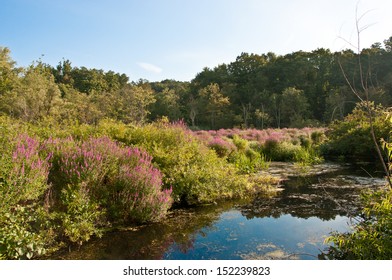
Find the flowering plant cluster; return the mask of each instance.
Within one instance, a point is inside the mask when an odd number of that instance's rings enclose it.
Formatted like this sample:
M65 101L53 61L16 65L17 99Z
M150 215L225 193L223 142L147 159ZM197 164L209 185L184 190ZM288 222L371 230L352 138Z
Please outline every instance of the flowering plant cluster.
M162 173L152 165L152 158L145 152L137 148L123 147L106 136L98 138L91 138L85 141L76 141L71 138L61 140L57 139L50 139L46 142L55 149L53 163L55 169L51 177L53 183L69 185L80 189L89 194L90 198L108 211L108 220L114 220L143 222L162 218L171 205L171 189L162 190Z
M229 155L237 149L235 145L232 142L222 138L218 136L214 136L213 139L208 142L208 147L212 148L216 152L219 157L225 157Z
M290 128L274 129L270 128L262 130L254 129L239 129L235 128L231 129L207 130L194 131L193 133L201 140L208 143L210 141L215 137L225 138L233 138L234 134L238 136L245 140L258 142L261 144L263 144L268 140L279 142L287 142L298 143L301 137L310 138L313 132L323 132L326 130L323 128L312 128L306 127L301 129L294 128Z
M9 162L6 170L7 174L3 174L2 179L4 180L3 199L3 203L10 205L14 205L18 203L24 203L30 200L35 200L42 196L47 188L47 181L50 165L49 161L52 155L51 153L47 154L45 159L40 155L41 151L40 142L36 139L31 137L26 134L21 134L12 142L13 148L10 162Z
M72 137L64 138L49 138L43 141L37 136L31 136L25 133L21 133L14 136L1 135L1 141L7 147L0 147L1 154L0 163L0 258L11 259L32 258L45 253L47 249L56 247L59 242L68 241L81 244L93 235L101 235L103 227L113 224L118 225L161 220L172 205L172 191L170 187L163 189L162 174L152 163L152 157L141 149L122 145L106 137L91 137L84 140L76 140Z

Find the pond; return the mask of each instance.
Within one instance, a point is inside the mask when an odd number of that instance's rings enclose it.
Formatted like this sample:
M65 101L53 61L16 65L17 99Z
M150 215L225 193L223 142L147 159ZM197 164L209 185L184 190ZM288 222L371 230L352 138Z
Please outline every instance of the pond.
M50 258L57 259L190 259L200 260L205 259L315 259L328 246L323 240L333 231L345 232L350 230L350 217L355 217L360 208L359 191L369 188L373 189L385 187L385 182L382 178L370 176L369 171L364 168L343 166L332 164L322 164L300 172L295 165L286 163L271 163L269 170L265 171L282 179L280 190L275 196L260 196L250 201L231 201L208 206L173 210L165 221L158 223L131 228L106 234L103 238L93 240L80 247L61 252Z

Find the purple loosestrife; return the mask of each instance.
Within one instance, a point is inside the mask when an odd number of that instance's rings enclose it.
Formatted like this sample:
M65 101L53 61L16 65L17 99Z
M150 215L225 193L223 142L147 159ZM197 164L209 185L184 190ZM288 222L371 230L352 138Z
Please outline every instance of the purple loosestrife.
M236 146L231 142L227 139L222 139L221 137L217 136L218 137L214 137L208 144L208 147L212 148L217 153L219 157L225 157L229 155L232 152L236 150Z
M77 142L72 139L68 139L57 141L55 164L58 168L56 176L61 178L56 182L62 182L66 185L71 185L75 188L83 188L97 204L108 209L109 220L133 221L142 222L152 220L158 220L163 217L171 206L171 190L162 190L162 173L152 165L152 156L137 148L124 147L107 137L100 137Z
M212 130L206 131L196 131L192 133L204 143L208 144L216 137L225 138L223 137L233 138L234 135L236 135L243 139L250 141L256 141L263 145L267 141L272 141L283 142L285 141L292 142L304 136L309 137L314 131L318 131L322 132L325 130L318 128L310 128L306 127L302 129L289 128L275 129L270 128L262 130L252 129L248 129L242 130L237 128L231 129L221 129L216 131Z
M51 154L45 156L41 155L42 150L38 140L29 136L26 134L21 134L16 137L11 162L11 169L6 180L7 190L4 195L4 199L11 203L19 203L24 201L37 199L43 195L48 186L47 181L50 166L49 161Z

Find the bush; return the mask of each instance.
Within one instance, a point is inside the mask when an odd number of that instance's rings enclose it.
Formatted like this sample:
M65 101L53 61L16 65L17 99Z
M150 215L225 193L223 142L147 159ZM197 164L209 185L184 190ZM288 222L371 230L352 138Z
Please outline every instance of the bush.
M5 138L3 134L1 141L5 145L0 162L0 258L15 259L22 259L35 257L44 253L50 237L47 229L45 220L49 219L49 215L43 208L45 193L48 189L47 180L50 164L49 166L48 157L44 158L40 150L40 144L38 140L25 134L20 134L16 139L11 138Z
M368 120L366 116L367 112L364 104L360 103L343 121L336 122L330 126L330 128L327 133L329 141L322 145L322 150L324 155L329 158L335 158L339 157L347 160L368 161L377 161L378 159L374 143L371 136L370 127ZM384 121L388 115L388 110L381 107L372 105L372 107L374 118L374 128L377 140L388 139L390 131L392 131L392 123Z
M0 258L11 259L32 258L44 253L66 238L70 242L81 244L93 235L101 235L103 227L108 226L108 222L120 225L131 222L141 223L149 221L155 221L163 218L172 203L171 188L162 190L162 175L158 169L153 166L151 156L137 148L125 147L106 137L95 138L91 137L85 140L76 140L70 137L64 139L52 138L42 141L25 133L15 136L1 133L9 129L8 124L0 130L0 142L5 144L0 149L3 153L0 162Z
M392 217L391 213L392 209L392 190L387 191L377 192L363 195L365 206L359 222L353 226L353 231L350 233L335 233L326 240L326 242L333 242L335 246L331 246L328 253L323 255L324 258L333 259L354 259L377 260L390 260L392 257Z
M242 173L247 173L247 174L256 172L262 169L264 169L268 168L269 164L264 155L250 148L246 149L248 150L242 151L238 151L231 154L228 158L228 162L232 164Z
M235 146L236 146L239 151L245 151L248 147L248 141L235 134L234 136L233 134L233 142Z
M237 150L237 147L231 142L227 139L223 139L219 137L215 137L208 143L208 147L212 149L216 152L219 157L223 158L228 156L233 152Z
M24 206L17 205L12 210L12 212L1 213L0 225L0 259L29 259L45 254L47 246L46 233L41 227L39 223L37 212L38 209L36 205Z
M103 225L104 216L105 212L99 206L99 205L92 200L86 189L74 186L69 186L66 188L62 189L60 198L61 200L61 204L65 207L64 211L58 213L58 218L60 219L62 228L61 230L65 236L67 236L71 242L76 243L80 245L84 242L89 240L91 236L95 235L97 236L101 236L102 232L101 226Z
M351 259L388 260L392 259L392 241L391 237L392 233L392 190L390 185L389 189L381 191L375 192L362 193L362 198L364 203L364 207L358 221L353 226L352 232L346 233L334 233L325 241L335 243L330 247L327 253L319 257L330 259ZM389 172L388 176L391 180L392 165L391 163L392 157L392 143L384 141L384 147L387 152L387 156L389 164ZM387 123L392 124L392 119ZM390 118L389 114L386 119Z
M128 145L132 145L142 147L152 156L154 164L160 169L163 174L163 182L166 189L172 187L174 200L178 203L194 204L201 203L207 203L222 199L243 195L247 192L248 184L245 178L238 176L236 169L222 158L218 157L216 152L210 149L193 135L193 133L180 123L174 124L162 123L162 122L138 127L128 126L125 132L120 135L117 134L113 128L113 123L110 124L112 134L110 136ZM106 121L99 124L99 130L103 133L108 133L108 127Z
M301 151L301 146L292 144L293 143L287 142L277 142L273 140L269 140L265 142L263 149L263 153L269 158L274 161L294 161L295 159L295 155L300 149Z
M65 198L74 197L88 206L91 199L91 207L84 210L96 212L99 207L107 210L107 216L110 221L119 222L142 222L158 220L162 218L171 205L171 190L161 191L162 176L158 169L154 168L151 162L152 158L146 153L136 148L122 147L107 137L91 138L85 141L75 141L71 138L60 140L56 139L47 141L47 145L55 150L53 162L53 167L50 178L53 183L56 197L63 194L64 186L71 186L73 195ZM68 209L73 202L68 200L60 199L60 204L66 201L68 205L64 205Z
M11 148L13 152L11 154L3 154L1 174L0 181L2 185L3 203L7 205L14 206L19 203L36 200L42 196L48 187L47 182L47 178L49 170L49 162L50 154L45 157L47 158L42 159L40 153L40 143L37 139L30 137L26 134L20 134L13 142Z
M297 150L294 155L294 161L304 166L307 166L317 164L323 162L323 159L319 152L317 148L313 147L305 148L301 147L301 149Z

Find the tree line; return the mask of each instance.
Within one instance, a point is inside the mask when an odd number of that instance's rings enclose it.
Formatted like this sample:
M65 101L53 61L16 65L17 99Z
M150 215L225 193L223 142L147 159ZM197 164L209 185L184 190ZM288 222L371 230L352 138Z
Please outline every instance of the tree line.
M0 113L28 121L38 121L49 117L57 119L77 121L83 123L93 124L104 118L110 118L129 123L141 124L165 117L172 121L183 119L190 127L204 129L214 129L234 127L276 128L289 127L321 126L343 118L352 111L358 101L347 84L347 77L354 87L361 88L361 81L357 63L360 57L366 85L369 90L371 100L378 104L388 107L392 105L392 36L381 43L376 43L358 53L349 49L337 52L322 48L309 52L299 51L281 56L271 52L265 54L241 53L233 62L203 69L189 82L166 80L159 82L150 82L146 80L130 81L127 75L103 70L72 66L71 61L65 59L54 67L39 60L24 68L17 67L8 48L0 46ZM346 77L341 73L343 69Z

